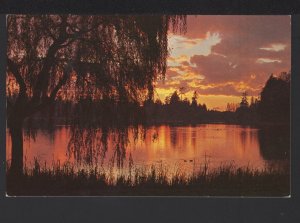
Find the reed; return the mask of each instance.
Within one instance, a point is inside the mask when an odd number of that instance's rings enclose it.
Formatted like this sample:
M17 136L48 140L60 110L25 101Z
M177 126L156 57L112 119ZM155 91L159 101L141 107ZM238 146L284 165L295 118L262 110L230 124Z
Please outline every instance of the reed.
M140 168L132 165L128 173L120 173L116 174L111 170L107 171L97 166L93 167L80 168L68 163L61 164L60 162L53 163L51 167L47 167L46 162L42 165L36 158L32 168L25 167L23 174L17 176L12 173L9 163L7 166L7 195L12 196L24 195L27 196L58 196L62 195L67 196L93 196L97 195L130 196L142 195L143 196L175 196L179 195L186 196L194 195L203 196L288 196L290 193L290 181L289 168L270 167L260 170L248 167L237 167L233 164L225 164L215 169L209 171L209 163L205 163L200 169L194 171L193 175L187 175L182 171L180 165L172 174L167 170L171 169L165 165L145 167Z

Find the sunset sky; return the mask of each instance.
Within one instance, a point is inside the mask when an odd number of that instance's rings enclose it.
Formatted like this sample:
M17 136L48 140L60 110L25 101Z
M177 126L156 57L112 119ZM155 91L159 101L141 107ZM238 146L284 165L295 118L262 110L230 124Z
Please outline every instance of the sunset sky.
M246 90L249 96L259 96L261 90L271 73L276 74L291 70L291 31L290 16L187 16L187 32L182 34L178 33L169 33L169 41L170 55L168 59L168 67L165 80L161 80L156 83L156 97L164 101L165 97L181 87L184 87L186 92L184 97L191 99L193 93L196 89L199 95L198 102L206 104L209 109L225 110L227 103L240 103L241 93Z

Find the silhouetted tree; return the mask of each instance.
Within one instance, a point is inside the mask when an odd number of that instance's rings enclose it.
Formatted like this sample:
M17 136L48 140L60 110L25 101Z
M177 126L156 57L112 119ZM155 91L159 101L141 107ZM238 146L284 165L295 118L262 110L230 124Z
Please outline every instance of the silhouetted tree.
M266 83L261 93L261 100L259 104L259 112L262 121L271 122L284 122L288 123L290 119L290 73L281 73L279 77L274 77L272 74Z
M234 103L227 103L226 107L226 111L231 112L235 112L238 106L239 105L237 105Z
M186 91L186 88L184 87L180 87L179 90L179 95L181 100L182 100L182 96L185 95Z
M176 91L171 95L170 100L170 104L174 104L172 105L177 104L179 104L177 103L181 100L180 99L178 95L177 91Z
M242 93L242 95L240 105L236 110L237 117L238 121L242 123L249 122L250 113L248 100L247 97L247 93L246 91Z
M249 105L247 97L247 92L246 91L242 93L242 99L241 97L240 107L248 107Z
M46 108L55 101L59 94L64 98L73 97L77 100L87 98L92 100L111 97L115 98L117 103L122 104L141 100L141 95L148 94L149 99L153 97L153 82L159 75L164 76L166 69L166 59L168 54L167 41L167 35L170 25L175 31L179 26L180 30L185 27L185 16L85 16L63 15L41 15L37 16L25 15L10 15L7 19L8 42L7 47L7 79L13 79L17 84L16 89L8 85L9 91L14 92L15 97L8 98L7 102L8 126L12 139L12 159L11 168L17 173L22 172L23 164L23 136L22 131L24 119Z
M192 104L190 104L194 107L197 107L198 105L198 101L197 103L198 96L197 91L194 91L192 99Z
M160 101L154 103L150 103L146 101L144 104L144 108L147 114L146 118L148 123L153 123L151 122L160 123L188 123L192 124L199 123L205 120L205 116L207 111L206 105L198 104L197 100L198 96L196 91L192 98L192 104L188 98L181 99L176 90L173 93L165 98L165 102L164 104Z
M163 104L161 100L160 99L156 99L155 102L155 104L160 105L162 105Z

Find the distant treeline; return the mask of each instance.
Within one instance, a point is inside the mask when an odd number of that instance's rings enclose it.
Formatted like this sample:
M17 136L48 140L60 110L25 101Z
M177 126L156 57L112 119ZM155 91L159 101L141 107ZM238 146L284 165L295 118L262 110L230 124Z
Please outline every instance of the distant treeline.
M277 77L271 75L267 81L257 100L252 97L250 103L248 100L247 92L243 92L241 96L241 102L237 105L227 103L227 111L222 111L208 110L205 104L198 103L199 96L195 91L191 102L186 98L182 99L176 91L166 98L164 103L159 100L154 101L150 99L145 100L142 105L136 102L125 101L119 102L109 97L96 101L88 97L82 98L75 103L73 102L60 99L49 109L35 115L32 119L43 119L47 117L51 123L62 124L77 124L82 125L91 124L108 126L110 125L167 124L184 124L213 123L220 122L224 123L253 124L266 123L275 124L277 123L282 124L289 123L290 119L290 73L283 73Z
M248 100L247 92L242 92L241 101L238 105L235 105L228 103L226 111L222 111L208 110L205 104L197 104L198 95L195 91L191 103L188 99L181 100L176 90L170 97L166 98L165 105L159 101L154 102L149 100L144 103L148 123L198 123L207 123L220 122L227 123L250 124L287 124L290 120L290 73L281 73L281 75L277 77L271 75L262 90L258 99L251 98L250 103Z

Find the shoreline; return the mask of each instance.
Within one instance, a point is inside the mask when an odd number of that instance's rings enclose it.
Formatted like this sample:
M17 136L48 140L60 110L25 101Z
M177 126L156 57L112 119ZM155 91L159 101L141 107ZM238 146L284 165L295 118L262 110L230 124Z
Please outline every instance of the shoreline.
M142 126L146 127L157 126L167 125L168 126L187 126L206 125L212 124L235 125L245 126L256 127L274 127L278 126L285 127L291 127L292 123L280 122L247 122L225 121L206 121L196 122L174 121L162 121L160 122L152 122L138 123L134 124L130 123L129 124L124 126L125 127L129 127ZM42 127L43 126L39 126L40 121L45 119L34 118L34 119L29 120L34 122L29 124L27 119L24 124L25 129L27 126L27 129L31 125L35 126L37 129ZM68 126L72 126L72 124L70 123L55 123L56 121L54 118L53 121L55 127ZM101 127L101 125L97 125L93 128L97 128ZM114 127L112 124L112 128ZM86 126L82 126L83 128Z

